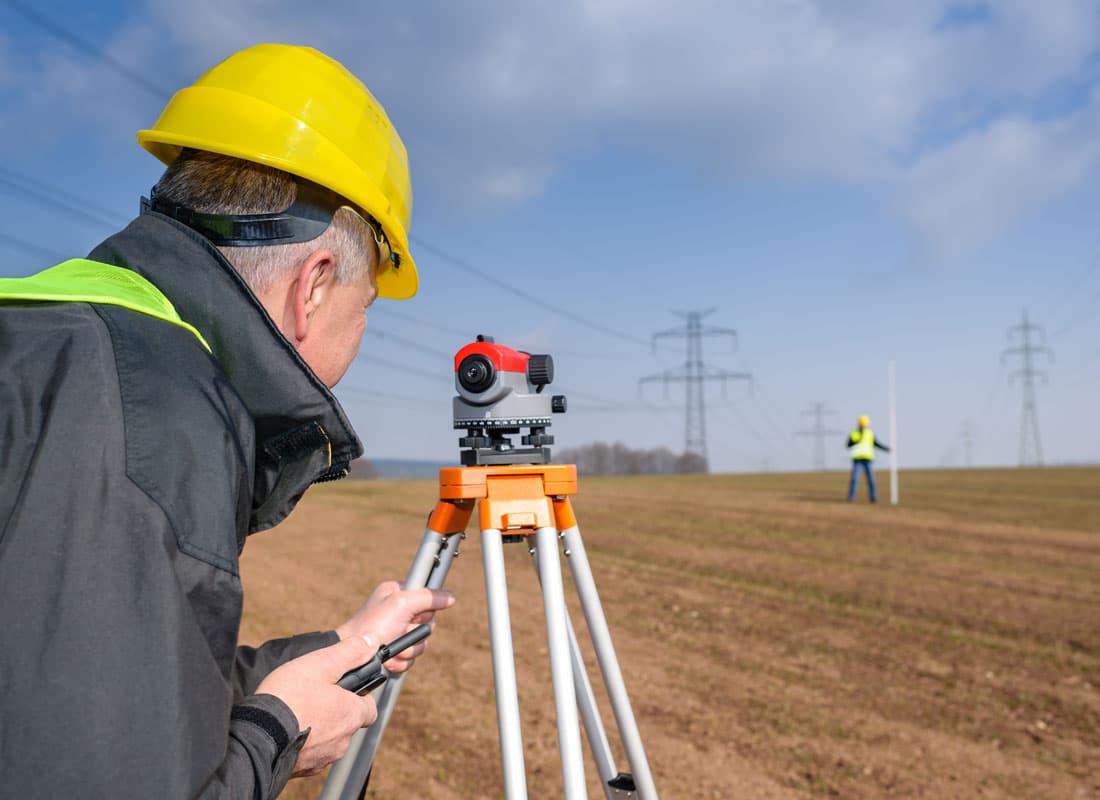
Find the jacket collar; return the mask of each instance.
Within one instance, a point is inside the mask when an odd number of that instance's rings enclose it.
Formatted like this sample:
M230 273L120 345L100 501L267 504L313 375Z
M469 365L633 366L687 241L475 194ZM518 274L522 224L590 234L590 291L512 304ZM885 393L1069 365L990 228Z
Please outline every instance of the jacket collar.
M285 519L310 484L347 476L349 463L363 453L362 445L338 401L281 333L244 281L213 245L196 232L163 215L148 211L94 249L89 258L129 268L150 280L172 302L182 319L198 329L211 347L212 352L255 421L256 449L254 492L249 532L264 530Z

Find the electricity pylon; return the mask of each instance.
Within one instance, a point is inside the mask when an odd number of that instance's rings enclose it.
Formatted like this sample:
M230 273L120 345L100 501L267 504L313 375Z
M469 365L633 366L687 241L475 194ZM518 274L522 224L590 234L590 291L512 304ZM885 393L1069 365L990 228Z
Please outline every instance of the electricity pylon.
M814 425L811 429L796 432L801 436L812 436L816 437L815 448L814 468L819 471L824 471L826 467L826 436L839 435L843 432L826 428L824 420L826 416L835 415L834 411L827 409L825 403L818 402L810 409L802 412L803 416L812 415L815 420Z
M687 357L683 366L639 379L639 394L643 383L659 381L664 382L667 393L669 383L684 383L686 396L685 421L685 453L700 456L703 464L707 464L704 381L721 381L724 395L727 382L731 380L752 380L751 373L735 372L709 367L702 362L702 336L731 336L736 347L736 331L732 329L708 327L702 326L702 319L717 310L712 308L702 311L670 312L685 319L684 327L653 333L652 344L655 353L657 340L666 337L678 337L687 339Z
M975 430L973 421L969 418L964 421L960 436L960 440L963 450L963 462L965 467L970 468L973 466L973 446L975 438Z
M1022 323L1011 327L1007 333L1011 342L1017 333L1021 342L1020 346L1007 349L1002 353L1002 364L1010 357L1020 356L1020 367L1008 376L1011 385L1017 377L1021 379L1022 395L1022 406L1020 430L1019 466L1035 465L1042 466L1043 460L1035 398L1035 377L1040 378L1045 386L1048 378L1044 372L1035 368L1035 357L1043 355L1053 362L1053 354L1047 346L1033 344L1032 333L1037 333L1040 340L1045 342L1045 334L1042 328L1029 322L1026 310L1023 310Z

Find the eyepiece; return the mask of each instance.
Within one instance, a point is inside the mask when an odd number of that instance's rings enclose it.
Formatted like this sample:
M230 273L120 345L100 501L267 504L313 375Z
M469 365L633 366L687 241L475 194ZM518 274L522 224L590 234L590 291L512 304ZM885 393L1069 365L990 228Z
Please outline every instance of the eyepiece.
M457 371L457 377L461 387L467 391L475 394L483 392L492 385L496 376L496 371L491 361L486 356L479 354L472 354L462 360Z

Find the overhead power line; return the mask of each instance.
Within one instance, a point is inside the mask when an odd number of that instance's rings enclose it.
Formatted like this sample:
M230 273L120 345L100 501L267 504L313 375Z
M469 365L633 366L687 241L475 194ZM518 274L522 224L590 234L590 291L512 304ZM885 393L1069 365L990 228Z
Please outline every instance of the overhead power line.
M568 310L549 303L542 298L509 284L456 256L418 237L410 237L410 241L461 269L486 281L500 289L562 317L607 335L645 346L649 344L646 340L608 327L602 324L588 319Z
M411 315L397 308L396 304L390 303L379 309L378 314L383 317L392 317L403 320L412 324L422 326L456 337L464 343L469 341L481 331L462 330L455 327L445 326L434 320L429 320Z
M464 330L449 326L395 309L395 304L391 304L378 308L377 313L378 317L384 320L391 317L413 325L420 326L453 337L457 337L457 341L463 344L468 343L477 333L495 334L490 330L481 330L490 326L480 325ZM555 348L553 352L554 358L563 360L584 359L622 360L631 357L627 354L593 351L581 352L562 350Z
M813 428L797 432L799 436L813 436L815 441L815 449L814 468L819 471L824 471L826 467L826 437L834 435L838 436L843 432L827 428L825 424L825 417L836 415L835 411L828 409L825 403L819 402L813 404L812 408L803 412L803 416L812 416L814 420Z
M172 92L149 80L142 74L117 60L103 51L55 22L37 10L17 0L0 0L28 21L85 54L102 61L131 82L148 92L163 99L171 96Z
M1095 306L1100 304L1100 289L1087 296L1083 304L1076 313L1072 315L1056 330L1051 335L1050 339L1058 339L1082 322L1089 319L1095 319Z
M354 378L344 377L333 391L338 397L346 390L354 391L357 397L364 397L379 398L400 403L402 407L409 405L415 405L425 407L437 408L441 404L429 400L425 397L419 397L383 391L368 387Z
M395 342L399 344L430 356L441 359L446 363L452 359L453 355L440 350L428 347L412 340L384 331L380 331L374 328L368 327L365 332L366 333L373 336Z
M716 404L712 407L719 409L729 409L742 425L762 446L769 447L773 444L765 434L761 433L759 429L754 426L739 404L732 401L728 401L724 403Z
M373 354L360 351L356 356L356 361L366 366L381 366L431 380L449 380L451 376L446 373L418 369L409 365L380 358Z
M0 187L4 187L22 198L28 198L40 205L57 209L69 215L78 217L96 226L105 227L116 227L120 222L112 213L102 212L76 200L69 202L62 199L67 193L27 176L23 176L0 166Z
M1068 324L1063 321L1070 316L1067 312L1080 299L1087 283L1093 275L1100 274L1100 254L1094 253L1091 259L1084 264L1075 274L1074 278L1058 293L1054 299L1042 312L1042 317L1048 319L1062 320L1062 325L1050 335L1051 340L1056 339L1072 327L1077 320ZM1100 296L1100 294L1093 296L1086 305L1086 311ZM1080 314L1073 315L1074 319Z
M0 232L0 242L33 254L45 257L58 262L66 260L68 257L50 249Z

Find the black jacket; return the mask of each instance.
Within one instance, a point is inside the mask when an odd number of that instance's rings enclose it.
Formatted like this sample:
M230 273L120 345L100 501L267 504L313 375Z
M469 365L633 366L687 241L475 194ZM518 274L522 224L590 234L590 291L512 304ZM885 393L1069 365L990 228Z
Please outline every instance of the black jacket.
M342 476L363 450L339 404L283 337L237 274L205 239L172 220L150 212L96 248L90 258L134 269L155 284L212 346L212 357L186 329L116 306L79 303L0 303L0 797L268 798L282 791L304 739L291 712L278 698L250 694L268 671L288 659L337 640L332 631L273 642L257 650L236 648L243 599L237 563L246 535L284 520L311 482Z

